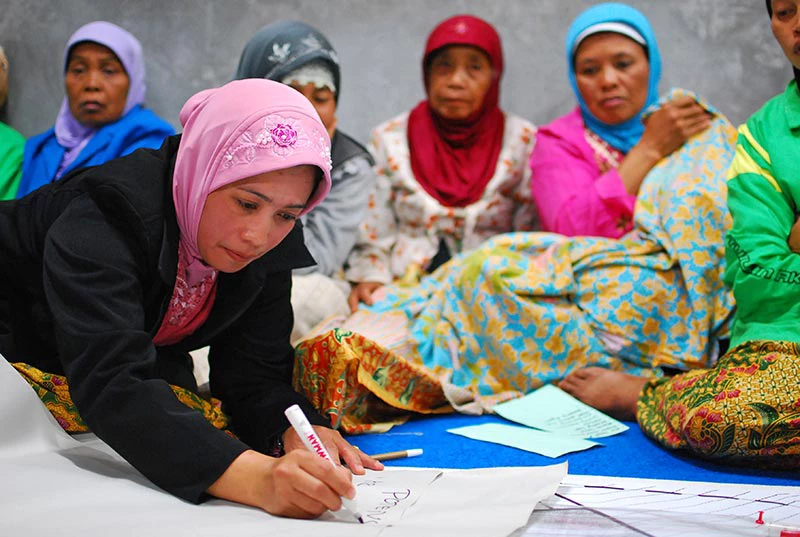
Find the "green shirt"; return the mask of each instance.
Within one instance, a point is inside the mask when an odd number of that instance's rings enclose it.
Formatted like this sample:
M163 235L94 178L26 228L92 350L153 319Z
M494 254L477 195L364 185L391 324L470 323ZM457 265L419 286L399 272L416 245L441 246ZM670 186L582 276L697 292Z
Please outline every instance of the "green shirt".
M800 197L800 95L793 80L784 93L771 99L740 128L736 152L728 177L728 204L733 220L733 226L726 238L726 261L725 282L733 288L737 310L731 337L731 347L750 340L779 340L800 342L800 256L790 251L787 240L798 213L797 201Z
M0 200L15 199L21 177L21 170L25 140L23 136L10 127L0 121Z

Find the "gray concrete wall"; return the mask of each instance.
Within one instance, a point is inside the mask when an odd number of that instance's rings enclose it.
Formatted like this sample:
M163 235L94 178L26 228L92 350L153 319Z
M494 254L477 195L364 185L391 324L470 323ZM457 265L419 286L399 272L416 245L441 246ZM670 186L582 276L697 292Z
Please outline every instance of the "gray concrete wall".
M414 105L423 95L420 61L427 34L440 20L457 13L471 13L491 21L502 36L507 66L501 90L502 107L540 124L568 111L575 103L567 81L563 45L565 31L575 15L596 2L585 0L70 0L5 0L0 11L0 43L4 45L11 62L10 100L6 120L28 137L52 126L63 95L62 50L69 35L82 24L102 18L130 30L143 44L147 61L148 106L178 128L178 113L183 102L197 90L222 84L233 76L242 47L260 26L282 18L301 19L323 30L338 50L344 68L338 125L363 141L376 124ZM771 34L764 4L761 0L629 0L630 4L646 13L653 25L661 48L664 66L661 90L676 86L698 91L736 123L743 121L770 97L782 91L792 72Z

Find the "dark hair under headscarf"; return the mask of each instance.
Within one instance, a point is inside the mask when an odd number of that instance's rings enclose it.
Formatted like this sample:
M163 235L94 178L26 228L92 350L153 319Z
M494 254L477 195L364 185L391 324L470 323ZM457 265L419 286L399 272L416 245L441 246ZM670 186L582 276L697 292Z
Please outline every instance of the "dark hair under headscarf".
M800 90L800 70L793 66L794 77L798 87L799 92ZM772 0L766 0L766 6L770 19L772 16L772 3L771 5Z
M320 61L326 64L332 73L336 89L334 93L337 101L341 90L340 69L338 55L325 36L315 28L299 21L279 21L263 27L252 37L243 50L237 70L235 79L255 78L264 78L280 82L293 71L314 61Z

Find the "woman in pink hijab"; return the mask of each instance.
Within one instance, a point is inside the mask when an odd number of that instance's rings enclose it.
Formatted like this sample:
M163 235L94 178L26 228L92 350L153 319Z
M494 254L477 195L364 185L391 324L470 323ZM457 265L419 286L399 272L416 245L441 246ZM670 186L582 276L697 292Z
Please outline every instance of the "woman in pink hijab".
M0 342L0 352L33 385L64 428L70 431L91 430L158 486L186 500L200 503L207 494L262 508L273 514L309 518L340 507L341 497L355 494L348 472L305 450L282 413L293 404L301 405L334 458L340 456L356 474L382 465L354 449L290 386L294 352L289 341L293 321L290 300L292 269L312 264L296 220L320 202L330 189L330 139L313 107L299 92L279 83L251 78L193 95L180 112L184 134L167 138L159 150L144 150L70 176L18 200L0 203ZM211 394L221 402L221 412L198 396L188 351L210 345Z

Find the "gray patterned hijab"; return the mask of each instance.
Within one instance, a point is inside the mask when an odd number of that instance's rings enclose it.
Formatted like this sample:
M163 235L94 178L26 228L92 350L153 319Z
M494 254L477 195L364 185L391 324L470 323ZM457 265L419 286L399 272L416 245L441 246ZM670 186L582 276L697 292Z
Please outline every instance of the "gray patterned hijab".
M314 28L300 21L279 21L263 27L252 37L243 50L235 77L236 79L251 78L265 78L280 82L289 74L313 62L322 63L329 68L333 76L336 100L341 91L339 57L324 35Z

